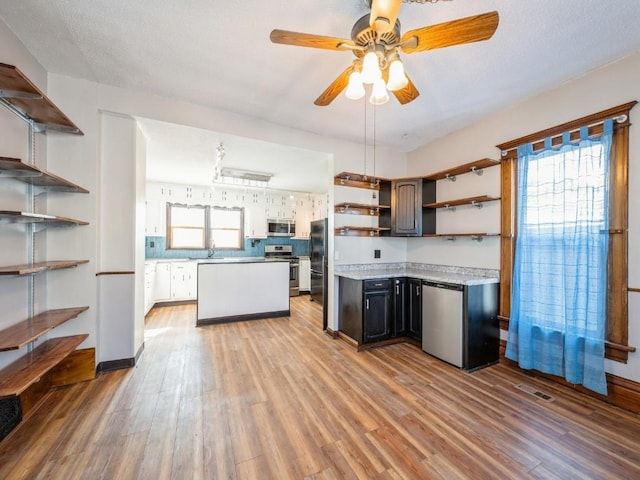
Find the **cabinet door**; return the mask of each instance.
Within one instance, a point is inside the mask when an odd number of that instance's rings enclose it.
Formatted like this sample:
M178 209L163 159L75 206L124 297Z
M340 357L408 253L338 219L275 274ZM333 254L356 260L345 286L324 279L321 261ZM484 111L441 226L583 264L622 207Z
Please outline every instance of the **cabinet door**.
M299 287L300 291L310 291L311 287L311 274L310 259L306 258L307 259L299 259Z
M422 282L419 280L413 279L409 279L408 286L409 292L409 296L407 305L408 309L407 315L408 319L408 335L418 340L421 340L422 324L422 298L421 300Z
M363 343L379 341L389 338L390 334L391 307L391 296L388 290L378 291L366 292L364 295L364 326Z
M182 300L188 298L188 275L187 266L181 262L182 263L175 263L171 265L171 300Z
M392 235L401 236L418 236L422 235L422 179L392 181L391 216L391 221Z
M154 291L154 301L166 301L171 299L171 269L170 271L171 264L167 262L159 262L156 267L156 273Z
M195 300L197 297L197 262L193 261L194 262L186 262L186 298L190 300Z
M407 288L407 279L401 278L393 280L394 296L394 317L392 333L394 337L407 335L408 329L408 320L407 309L408 305Z

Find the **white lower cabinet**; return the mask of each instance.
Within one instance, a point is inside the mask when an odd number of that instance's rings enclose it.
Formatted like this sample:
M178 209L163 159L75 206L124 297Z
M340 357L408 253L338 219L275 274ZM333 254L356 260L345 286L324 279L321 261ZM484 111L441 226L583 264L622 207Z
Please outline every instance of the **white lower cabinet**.
M306 292L310 291L311 285L311 274L310 259L307 257L300 257L299 262L299 286L300 292Z
M146 315L154 305L155 301L154 294L155 296L155 284L156 266L156 262L145 262L145 277L144 300L144 314Z
M154 291L154 302L165 301L171 301L171 262L158 262L156 266L155 284Z
M197 296L197 262L187 261L178 261L171 264L171 301L191 300L195 300Z

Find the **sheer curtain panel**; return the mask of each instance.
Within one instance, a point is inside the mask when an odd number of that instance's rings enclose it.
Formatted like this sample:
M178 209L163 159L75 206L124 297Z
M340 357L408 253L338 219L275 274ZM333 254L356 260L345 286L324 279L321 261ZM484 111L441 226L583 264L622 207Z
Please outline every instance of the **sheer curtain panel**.
M609 161L613 128L612 120L604 122L603 134L598 138L589 138L586 127L581 129L579 140L572 143L568 132L563 134L561 144L553 145L550 138L545 139L544 148L536 152L531 143L518 147L518 176L516 222L517 226L512 291L512 306L507 343L506 356L519 363L521 367L561 376L571 383L578 384L605 395L607 390L604 367L604 338L606 314L608 236L609 223L608 212Z

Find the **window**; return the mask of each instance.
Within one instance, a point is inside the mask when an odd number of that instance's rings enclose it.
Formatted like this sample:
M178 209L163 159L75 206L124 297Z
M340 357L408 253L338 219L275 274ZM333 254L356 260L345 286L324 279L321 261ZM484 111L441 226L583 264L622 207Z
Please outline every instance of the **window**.
M211 248L218 250L243 249L244 229L244 208L227 208L212 206L175 204L167 203L167 249L199 250Z
M501 271L500 308L501 328L507 331L511 314L511 297L516 239L518 235L516 207L518 194L517 147L532 142L536 151L542 148L542 139L551 137L553 146L562 143L561 133L571 131L570 138L575 141L580 135L579 128L588 127L589 136L599 136L603 129L602 122L609 118L623 119L615 122L609 162L608 209L608 220L602 232L609 236L606 282L606 297L605 356L610 359L626 363L628 352L636 350L628 345L628 267L627 260L628 160L629 112L637 102L632 102L498 145L503 154L502 170ZM554 229L554 215L538 214L528 219L519 228ZM604 191L586 184L594 200ZM543 187L538 202L548 202L550 193L544 191ZM547 184L544 172L537 180L542 185ZM585 216L577 215L574 222L586 222ZM585 182L595 182L599 174L594 170L593 178ZM601 211L593 217L595 222L606 212ZM577 213L578 206L567 205ZM553 162L552 156L544 161ZM551 167L540 169L548 172ZM567 178L573 178L574 173Z
M244 208L235 208L209 207L209 236L214 242L210 245L216 249L242 249L243 245Z
M168 234L168 248L173 249L204 249L206 244L205 231L205 206L193 206L173 204L168 204L167 219L168 226L167 230Z

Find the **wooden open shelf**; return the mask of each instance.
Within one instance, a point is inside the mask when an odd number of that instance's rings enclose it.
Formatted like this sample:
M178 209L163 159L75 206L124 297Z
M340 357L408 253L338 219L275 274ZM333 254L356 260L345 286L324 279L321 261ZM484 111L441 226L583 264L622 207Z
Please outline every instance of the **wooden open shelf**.
M48 261L22 265L0 267L0 276L21 276L41 273L46 271L53 270L71 268L83 264L88 263L88 260L68 260L66 261Z
M88 310L89 306L77 307L51 310L43 312L0 331L0 351L16 350L37 339L54 328L76 317L81 313Z
M6 222L9 223L22 223L45 224L55 226L67 226L88 225L88 222L73 219L59 216L16 211L8 211L0 210L0 223Z
M381 232L390 231L390 228L382 227L363 227L345 226L335 228L335 235L340 236L361 236L374 237L379 236Z
M439 202L428 203L423 205L424 208L431 208L435 209L442 208L448 208L456 206L467 205L478 205L487 202L493 201L500 200L500 197L493 197L485 195L480 196L470 197L464 198L451 200L447 201Z
M471 172L478 172L485 168L491 167L500 164L500 161L487 158L485 158L473 162L461 165L425 176L422 177L423 179L436 181L437 180L441 180L447 178L454 178L455 176Z
M3 157L0 157L0 178L13 178L22 182L50 191L89 193L89 191L69 181L37 167L23 162L19 159Z
M338 185L373 190L380 190L380 182L389 182L390 180L385 178L372 176L368 176L361 174L349 172L341 172L334 177L334 185Z
M375 205L352 203L348 202L345 202L334 205L334 212L340 214L366 215L371 216L380 216L380 210L387 210L392 207L385 205Z
M480 240L484 237L497 236L501 235L498 233L488 233L484 232L482 233L448 233L428 234L424 234L423 237L439 237L449 239L454 239L457 237L469 237L475 240Z
M55 105L44 93L40 90L15 66L0 63L0 100L26 120L33 122L35 128L43 131L50 130L79 135L83 135L82 131L61 111Z
M32 384L62 361L82 343L89 336L86 334L51 339L46 341L29 353L9 365L0 371L0 398L10 396L18 395L25 391Z

